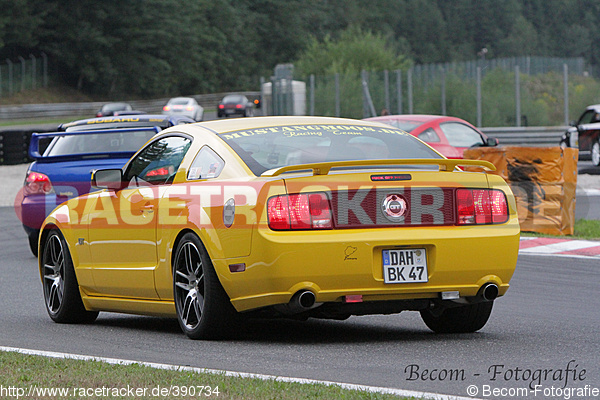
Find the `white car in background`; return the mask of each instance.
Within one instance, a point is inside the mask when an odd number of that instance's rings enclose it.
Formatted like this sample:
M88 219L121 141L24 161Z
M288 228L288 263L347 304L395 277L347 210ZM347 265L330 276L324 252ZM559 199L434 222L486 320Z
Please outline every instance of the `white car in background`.
M178 97L174 98L171 98L163 108L163 115L173 115L186 116L195 120L196 121L203 121L204 111L203 107L193 98L189 97Z

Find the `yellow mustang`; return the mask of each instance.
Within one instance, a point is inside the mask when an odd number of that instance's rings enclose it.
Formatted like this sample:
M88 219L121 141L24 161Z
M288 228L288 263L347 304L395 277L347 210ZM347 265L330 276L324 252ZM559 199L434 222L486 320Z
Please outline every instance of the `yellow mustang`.
M482 328L489 318L494 299L505 294L516 265L520 232L514 197L504 180L494 175L460 169L462 165L494 169L493 165L484 161L446 159L430 147L404 131L379 123L337 118L311 117L261 117L174 126L157 134L121 169L98 170L92 173L92 193L67 201L55 209L43 223L39 243L39 265L47 311L55 322L92 322L101 311L176 317L187 336L194 339L222 338L234 330L233 325L253 316L344 319L354 315L398 313L407 310L419 311L426 325L435 332L473 332Z

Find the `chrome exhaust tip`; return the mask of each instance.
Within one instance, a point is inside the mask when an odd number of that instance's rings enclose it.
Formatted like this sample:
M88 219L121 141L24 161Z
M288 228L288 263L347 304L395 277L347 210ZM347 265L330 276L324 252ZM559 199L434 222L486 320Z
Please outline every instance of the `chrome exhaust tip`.
M314 306L316 299L314 293L308 290L304 290L296 293L293 297L291 301L297 306L302 309L308 309Z
M496 299L498 297L499 293L499 289L497 285L493 283L489 283L484 285L483 285L481 289L480 290L481 295L480 296L483 300L488 301L492 301Z

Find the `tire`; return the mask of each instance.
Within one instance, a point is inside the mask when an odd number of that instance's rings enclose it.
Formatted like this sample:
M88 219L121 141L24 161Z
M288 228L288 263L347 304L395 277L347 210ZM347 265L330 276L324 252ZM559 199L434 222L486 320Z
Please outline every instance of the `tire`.
M597 139L592 146L591 153L591 158L593 165L598 166L600 166L600 143Z
M426 325L433 331L437 333L471 333L480 330L487 322L491 313L493 305L493 301L489 301L480 303L445 309L440 316L428 309L421 311L421 316Z
M174 300L179 324L184 333L191 339L221 339L227 337L233 332L238 316L219 280L206 250L197 236L192 233L188 233L183 236L178 245L173 262L173 282Z
M29 247L32 253L35 257L38 257L38 244L39 230L37 230L33 232L28 234L28 239Z
M43 245L42 252L42 275L44 298L47 312L52 320L58 323L91 323L98 317L98 312L87 311L82 302L77 281L68 247L62 234L57 230L51 230L48 235Z

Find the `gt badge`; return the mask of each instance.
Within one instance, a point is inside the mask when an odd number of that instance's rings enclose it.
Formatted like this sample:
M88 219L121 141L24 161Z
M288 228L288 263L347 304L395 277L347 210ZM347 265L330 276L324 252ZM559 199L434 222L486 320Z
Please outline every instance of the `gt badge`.
M405 199L401 195L395 194L388 194L384 199L382 203L381 207L383 214L386 218L392 222L402 222L406 213L407 209L407 203Z

